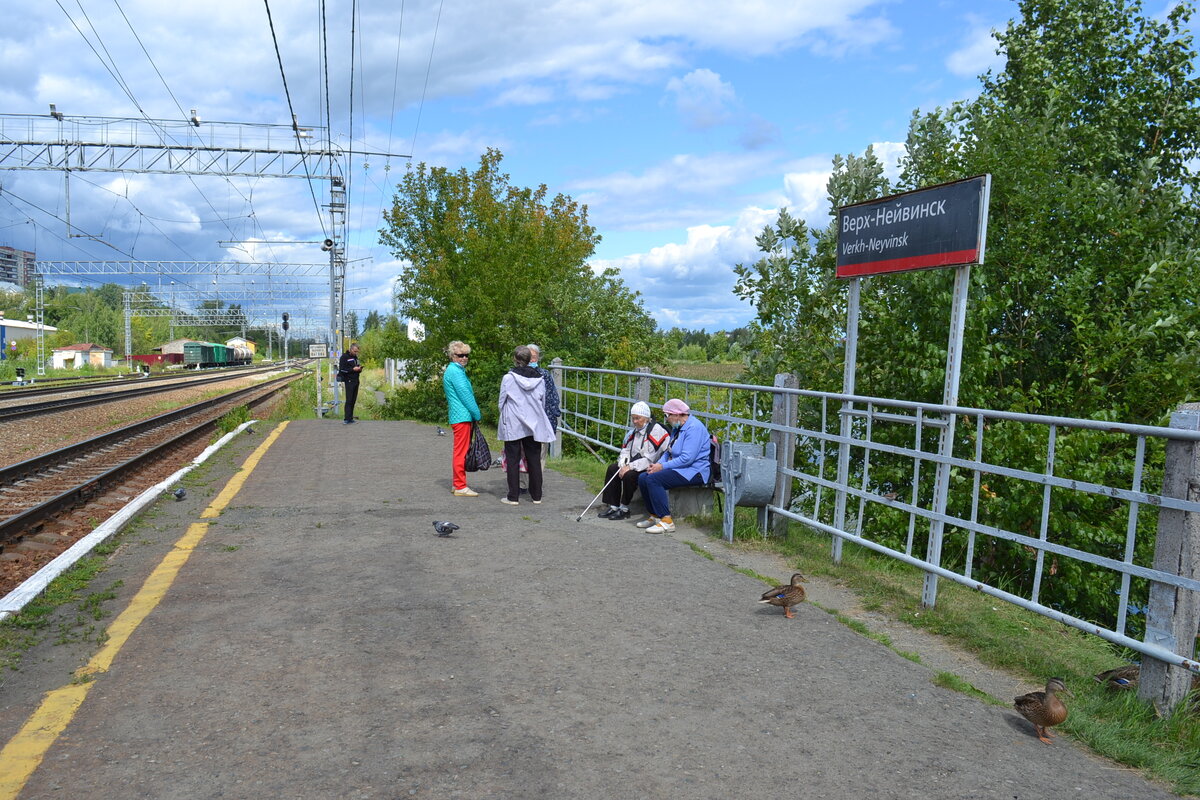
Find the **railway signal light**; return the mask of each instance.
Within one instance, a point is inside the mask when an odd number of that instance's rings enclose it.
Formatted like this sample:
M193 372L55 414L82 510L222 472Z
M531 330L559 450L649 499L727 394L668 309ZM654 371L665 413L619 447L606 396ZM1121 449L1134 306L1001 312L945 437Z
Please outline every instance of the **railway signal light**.
M286 312L282 312L282 329L286 332L289 328L289 314Z

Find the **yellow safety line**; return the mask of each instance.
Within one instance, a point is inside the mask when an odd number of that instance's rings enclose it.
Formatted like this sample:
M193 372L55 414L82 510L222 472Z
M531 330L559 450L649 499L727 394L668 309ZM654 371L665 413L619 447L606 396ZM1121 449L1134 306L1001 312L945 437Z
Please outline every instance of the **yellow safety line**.
M193 523L149 576L128 606L108 628L106 642L87 664L76 671L71 684L49 692L22 728L0 752L0 800L14 800L57 738L65 729L86 697L97 675L107 670L129 637L162 599L191 554L207 532L209 523ZM250 474L287 425L286 421L278 425L248 458L239 472L235 474L200 517L216 518L242 487Z

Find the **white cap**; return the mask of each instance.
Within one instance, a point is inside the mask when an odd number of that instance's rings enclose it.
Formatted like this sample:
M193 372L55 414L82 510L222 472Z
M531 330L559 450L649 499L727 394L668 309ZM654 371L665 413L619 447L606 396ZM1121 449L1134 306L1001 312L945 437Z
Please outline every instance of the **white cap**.
M630 413L634 415L648 418L652 415L650 409L647 403L643 401L638 401L633 406Z

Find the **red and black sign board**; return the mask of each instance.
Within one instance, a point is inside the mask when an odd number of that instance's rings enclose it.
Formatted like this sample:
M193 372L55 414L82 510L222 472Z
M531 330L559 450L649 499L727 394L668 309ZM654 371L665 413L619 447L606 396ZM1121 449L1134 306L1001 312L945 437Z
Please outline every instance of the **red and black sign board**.
M894 272L982 263L985 245L990 174L842 207L838 210L837 278L850 278Z

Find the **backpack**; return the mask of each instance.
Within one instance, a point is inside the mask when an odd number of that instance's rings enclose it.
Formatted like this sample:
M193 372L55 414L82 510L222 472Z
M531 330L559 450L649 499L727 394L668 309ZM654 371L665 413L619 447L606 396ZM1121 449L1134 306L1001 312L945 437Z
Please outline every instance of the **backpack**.
M722 481L721 474L722 446L718 438L715 434L710 434L710 448L709 455L710 477L707 485L711 488Z

